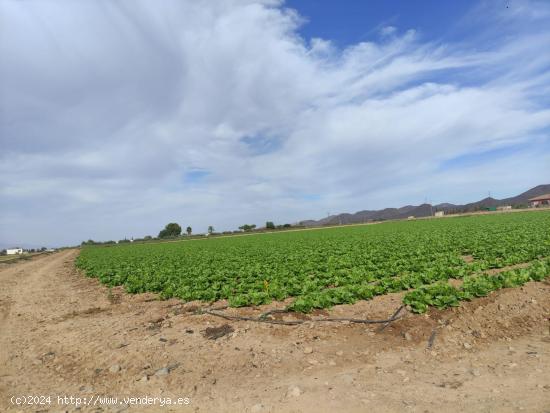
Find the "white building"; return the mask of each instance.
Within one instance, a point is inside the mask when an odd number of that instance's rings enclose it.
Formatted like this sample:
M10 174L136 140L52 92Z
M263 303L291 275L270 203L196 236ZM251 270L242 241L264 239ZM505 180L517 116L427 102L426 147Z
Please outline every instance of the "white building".
M443 211L436 211L434 215L436 217L441 217L445 215L445 212Z
M15 248L13 249L7 249L6 251L7 255L12 255L21 254L23 253L23 249L21 248Z

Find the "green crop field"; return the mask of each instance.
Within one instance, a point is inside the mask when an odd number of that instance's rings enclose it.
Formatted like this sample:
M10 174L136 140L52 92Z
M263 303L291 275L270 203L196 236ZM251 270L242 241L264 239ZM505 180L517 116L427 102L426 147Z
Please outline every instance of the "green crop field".
M458 305L459 301L486 295L496 289L521 285L530 280L541 280L550 275L550 211L485 215L397 222L306 231L286 232L168 243L108 246L89 246L82 248L76 264L88 274L111 286L123 285L128 292L158 292L163 298L176 297L186 301L197 300L210 302L227 298L231 306L258 305L295 296L289 310L306 312L316 308L325 308L392 292L410 290L403 299L414 311L423 312L430 306L442 308ZM528 266L487 274L487 270L512 266L528 262ZM453 287L447 281L452 278L465 280L461 287Z

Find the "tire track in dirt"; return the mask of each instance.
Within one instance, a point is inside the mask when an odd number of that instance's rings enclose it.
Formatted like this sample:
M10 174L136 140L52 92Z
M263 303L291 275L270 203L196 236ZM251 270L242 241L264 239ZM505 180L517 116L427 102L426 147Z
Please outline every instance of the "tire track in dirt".
M306 324L294 327L266 325L246 322L229 322L228 334L214 340L205 337L206 328L222 328L226 321L207 315L194 315L195 303L183 304L175 300L155 301L152 294L128 295L121 288L109 289L79 274L73 262L78 250L70 250L0 268L0 411L100 411L96 409L54 405L48 408L21 409L8 404L9 396L23 394L136 396L191 397L192 405L182 407L162 407L122 406L127 412L333 412L396 411L429 412L527 411L546 413L550 402L550 339L548 320L550 312L550 283L529 283L520 288L504 290L445 311L432 311L424 315L408 315L377 334L377 326L365 326L342 323ZM331 309L328 316L363 318L386 317L400 304L401 295L390 295ZM227 309L236 314L256 315L270 308ZM431 348L427 350L427 343L436 327L438 332ZM102 406L102 412L120 411L121 407Z
M11 356L10 351L11 344L27 330L33 329L39 310L50 311L52 303L49 302L49 296L43 293L52 290L52 284L62 288L60 284L56 283L53 275L64 262L70 262L77 253L73 250L69 250L33 259L29 262L12 264L0 272L0 281L2 288L0 295L0 306L1 310L0 329L2 333L0 337L0 348L4 350L0 351L0 365L5 365Z
M36 300L40 298L40 290L52 288L48 284L53 281L50 272L57 269L60 265L62 261L70 260L75 255L75 251L70 250L54 254L35 258L28 262L11 264L0 270L0 281L2 288L0 293L1 321L0 328L4 331L10 327L6 320L12 312L27 311L35 312L32 307L36 305Z

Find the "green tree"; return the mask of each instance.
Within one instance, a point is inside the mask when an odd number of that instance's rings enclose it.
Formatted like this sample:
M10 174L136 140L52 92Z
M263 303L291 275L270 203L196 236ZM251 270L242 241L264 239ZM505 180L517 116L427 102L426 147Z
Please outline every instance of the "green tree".
M256 225L254 224L250 225L248 224L244 224L244 225L239 227L239 229L244 231L247 232L252 230L256 228Z
M163 238L176 237L180 235L182 230L180 225L176 223L170 223L166 225L164 229L159 232L159 238Z
M186 229L186 231L189 237L192 233L192 229L189 225Z
M266 223L266 229L275 229L275 226L273 222L269 221L267 222Z
M213 226L209 226L208 229L208 233L211 234L214 232L214 228Z

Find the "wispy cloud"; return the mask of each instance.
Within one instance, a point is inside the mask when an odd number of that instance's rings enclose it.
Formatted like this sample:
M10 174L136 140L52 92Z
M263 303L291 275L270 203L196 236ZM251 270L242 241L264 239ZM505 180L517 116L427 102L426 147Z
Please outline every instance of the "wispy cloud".
M467 15L461 24L466 30L461 42L434 41L420 37L414 28L383 27L378 42L363 42L338 50L329 39L303 39L297 32L304 19L278 2L227 1L197 2L100 1L86 2L4 0L0 4L1 101L0 232L5 241L73 243L85 238L119 238L154 233L170 219L200 229L213 224L217 229L232 228L244 222L287 221L318 217L328 211L349 211L418 202L436 192L442 201L467 201L485 186L504 196L548 180L550 173L548 149L550 118L550 55L544 52L550 43L550 16L546 2L515 2L511 13L486 2ZM487 156L457 169L455 159L493 151L501 156ZM519 148L501 155L500 149ZM542 150L532 150L539 142Z

